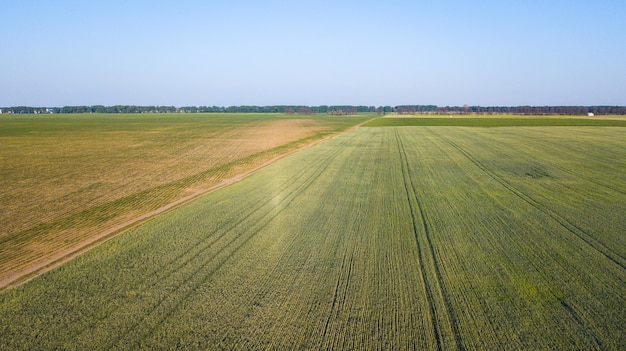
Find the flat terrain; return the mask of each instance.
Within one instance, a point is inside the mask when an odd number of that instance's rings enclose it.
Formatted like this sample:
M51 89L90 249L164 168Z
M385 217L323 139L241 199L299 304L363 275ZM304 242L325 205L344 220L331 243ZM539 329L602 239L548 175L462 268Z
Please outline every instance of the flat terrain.
M291 155L237 183L204 196L164 214L19 287L0 293L0 349L398 349L477 350L541 349L620 350L626 349L626 142L626 128L589 126L481 127L445 126L397 126L389 127L362 127Z
M577 126L581 127L586 126L617 126L626 127L626 120L625 116L608 116L605 118L599 119L565 116L555 116L551 117L539 116L523 116L525 117L496 115L488 116L474 116L470 117L464 116L434 117L428 115L424 115L419 117L409 116L401 116L393 115L389 117L375 119L368 123L368 126L450 126L483 127L522 127Z
M290 117L278 115L225 114L103 115L89 115L0 116L0 288L14 282L26 273L43 266L107 235L141 217L158 210L178 200L187 198L255 168L273 158L365 120L365 117Z

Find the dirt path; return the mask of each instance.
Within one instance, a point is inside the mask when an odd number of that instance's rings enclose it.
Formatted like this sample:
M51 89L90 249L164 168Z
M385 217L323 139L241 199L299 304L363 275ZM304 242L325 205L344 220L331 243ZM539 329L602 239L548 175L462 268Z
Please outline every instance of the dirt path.
M313 146L340 134L346 133L358 127L367 122L366 121L341 132L329 135L323 138L298 148L276 156L268 161L249 170L208 188L199 190L191 194L170 203L160 208L129 220L108 229L90 238L71 248L69 248L49 257L45 262L35 264L20 271L10 275L0 281L0 291L16 287L77 257L115 237L130 229L134 228L157 216L189 202L198 197L240 181L258 171L285 157L294 153Z

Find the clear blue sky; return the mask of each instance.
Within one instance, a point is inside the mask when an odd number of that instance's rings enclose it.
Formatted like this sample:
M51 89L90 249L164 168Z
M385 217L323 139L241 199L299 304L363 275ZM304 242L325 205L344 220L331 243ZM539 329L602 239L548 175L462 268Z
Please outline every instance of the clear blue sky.
M376 1L252 1L242 0L206 1L60 0L56 1L2 0L0 6L0 106L129 105L268 105L281 104L330 105L340 104L385 105L414 104L503 106L530 105L626 105L626 1L558 1L548 0L508 1L406 1L398 0Z

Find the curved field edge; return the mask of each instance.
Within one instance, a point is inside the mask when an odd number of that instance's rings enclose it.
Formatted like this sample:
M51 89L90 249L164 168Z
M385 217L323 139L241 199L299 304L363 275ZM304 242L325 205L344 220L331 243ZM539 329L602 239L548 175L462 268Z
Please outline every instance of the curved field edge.
M124 230L207 192L241 179L256 170L290 153L325 139L370 118L366 116L343 118L314 118L308 119L269 115L196 116L186 119L178 115L164 116L86 116L58 116L31 120L44 125L35 127L27 124L1 124L0 136L16 136L48 133L59 136L55 147L59 148L59 158L66 152L62 137L71 131L76 134L109 131L122 142L135 142L126 134L137 133L149 138L160 129L164 129L163 138L178 140L189 136L209 138L211 149L206 151L206 146L196 147L203 153L216 151L205 160L207 167L202 164L163 176L165 182L140 184L151 172L133 173L129 176L118 172L118 177L125 177L124 182L138 185L133 188L99 195L99 199L84 202L80 197L87 197L94 188L94 183L81 184L78 192L57 195L53 200L71 198L81 206L54 216L44 211L36 218L39 224L12 232L4 232L0 237L0 290L15 286L72 258ZM165 145L156 150L165 156L162 160L175 164L176 160L168 161L182 156L180 163L194 158L193 154L176 154L182 148ZM111 161L103 157L108 167L117 169L132 166L127 162L141 162L142 154L130 155L127 161ZM252 138L267 136L267 133L281 133L278 145ZM3 200L4 210L11 209L20 214L19 201ZM54 180L43 179L37 189L43 196L48 192L46 183ZM81 167L80 160L62 171L72 174ZM233 149L258 141L249 151ZM304 125L285 128L281 126L292 121ZM95 147L102 139L95 138L86 148ZM221 149L215 147L216 142L231 145ZM30 117L13 118L13 122L19 122ZM250 141L237 142L236 138L250 138ZM160 165L150 169L168 171ZM200 130L194 134L187 130L195 127ZM14 184L9 184L5 190L10 192ZM4 219L20 220L13 215ZM67 166L61 159L58 167ZM62 210L63 202L55 206ZM9 152L1 156L11 157ZM230 138L223 141L215 138Z
M5 349L431 349L435 350L552 349L619 350L624 348L626 270L617 262L624 257L624 228L625 218L624 131L617 128L514 128L405 127L399 128L359 128L285 158L239 182L157 217L29 283L0 294L0 345Z

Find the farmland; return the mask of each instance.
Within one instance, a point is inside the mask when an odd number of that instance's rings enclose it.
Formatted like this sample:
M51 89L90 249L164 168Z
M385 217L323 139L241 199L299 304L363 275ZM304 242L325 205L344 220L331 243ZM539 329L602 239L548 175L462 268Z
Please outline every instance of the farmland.
M104 238L136 219L182 199L189 198L232 178L255 168L273 158L358 123L365 118L294 117L266 114L200 114L118 115L84 114L86 115L4 116L0 118L0 289L34 268L41 267L81 247Z
M71 261L23 285L0 293L0 349L421 349L444 350L519 349L597 349L620 350L626 348L626 127L580 124L576 122L522 127L502 120L490 128L430 121L407 119L391 122L374 122L288 156L237 183L198 198L124 233Z

